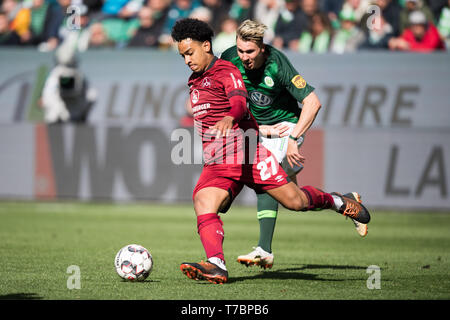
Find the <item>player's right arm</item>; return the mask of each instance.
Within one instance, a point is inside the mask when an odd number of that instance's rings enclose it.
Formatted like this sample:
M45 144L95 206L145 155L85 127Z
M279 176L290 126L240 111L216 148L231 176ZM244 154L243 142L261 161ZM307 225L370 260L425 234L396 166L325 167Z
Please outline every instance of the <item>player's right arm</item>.
M299 120L294 128L291 133L291 137L298 138L306 133L306 131L310 128L314 121L321 107L321 103L315 92L311 92L302 102L303 106L302 111L300 115Z
M280 81L289 93L299 102L303 105L298 122L292 131L288 140L288 147L286 155L288 162L291 166L298 165L306 159L299 154L297 139L306 133L313 123L321 107L320 101L314 91L314 87L310 86L306 81L292 65L286 57L282 53L280 56Z
M300 115L299 120L296 125L292 131L288 140L288 146L286 156L286 158L291 167L297 166L304 162L305 158L300 154L298 148L297 139L306 133L306 131L310 128L316 117L321 107L321 104L317 96L314 92L312 92L302 101L303 105L302 111Z

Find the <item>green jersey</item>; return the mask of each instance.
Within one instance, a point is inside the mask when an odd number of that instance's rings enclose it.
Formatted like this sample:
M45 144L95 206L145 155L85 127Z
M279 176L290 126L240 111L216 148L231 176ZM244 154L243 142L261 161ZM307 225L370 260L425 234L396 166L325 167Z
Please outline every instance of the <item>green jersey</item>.
M249 96L248 102L250 110L258 124L269 125L285 121L297 123L301 112L298 102L300 102L314 90L295 69L284 54L272 46L266 45L266 50L267 58L265 64L260 68L256 70L249 70L245 69L237 53L237 47L234 46L228 49L221 55L221 59L229 61L235 65L241 73Z

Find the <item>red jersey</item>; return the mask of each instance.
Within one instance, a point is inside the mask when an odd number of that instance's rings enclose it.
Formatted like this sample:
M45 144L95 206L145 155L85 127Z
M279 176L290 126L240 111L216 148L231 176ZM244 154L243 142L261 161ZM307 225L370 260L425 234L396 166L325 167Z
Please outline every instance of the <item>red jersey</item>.
M245 184L259 193L285 185L289 180L286 174L269 150L259 143L258 128L257 122L245 106L245 113L242 118L242 109L237 110L236 104L230 103L230 99L236 99L235 95L247 96L247 92L239 70L230 62L215 58L210 67L201 74L193 73L189 79L190 95L195 125L202 139L205 165L193 193L193 200L198 191L204 188L211 187L219 188L228 191L231 197L231 202L236 197ZM217 122L229 114L238 120L234 123L232 132L229 136L217 139L212 135L208 133L210 127L214 126Z
M188 83L190 90L190 98L193 114L195 126L202 139L205 163L233 163L235 164L242 163L243 156L242 151L244 132L251 128L250 134L257 139L258 131L258 126L256 121L248 110L242 119L234 123L231 133L228 137L216 139L213 135L209 134L210 127L214 126L219 120L230 114L231 107L229 99L236 95L247 97L247 92L240 71L230 62L215 57L210 66L204 73L193 73L189 79Z

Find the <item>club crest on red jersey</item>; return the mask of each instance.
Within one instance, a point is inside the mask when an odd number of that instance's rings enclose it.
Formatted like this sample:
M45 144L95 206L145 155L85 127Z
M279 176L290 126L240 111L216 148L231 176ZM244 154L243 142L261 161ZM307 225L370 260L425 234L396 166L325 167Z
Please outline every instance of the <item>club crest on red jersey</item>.
M203 79L201 85L203 88L207 88L211 87L211 82L210 78L207 77Z
M196 89L194 89L191 93L191 100L193 104L196 104L199 100L199 91Z

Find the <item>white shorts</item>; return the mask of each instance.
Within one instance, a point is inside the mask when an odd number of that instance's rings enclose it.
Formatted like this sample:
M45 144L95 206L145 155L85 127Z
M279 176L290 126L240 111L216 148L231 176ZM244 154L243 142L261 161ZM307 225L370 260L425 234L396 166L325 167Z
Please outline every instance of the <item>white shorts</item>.
M289 176L296 174L303 169L303 165L298 166L296 165L292 168L289 164L286 158L288 142L289 136L278 138L270 138L260 135L260 140L264 147L265 147L274 154L276 158L282 167ZM289 135L294 128L296 124L289 122L282 122L290 127L288 131ZM297 141L299 147L301 146L304 140L303 134Z

